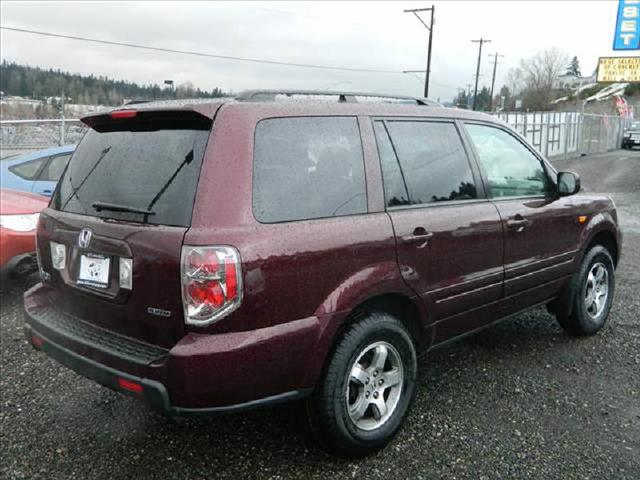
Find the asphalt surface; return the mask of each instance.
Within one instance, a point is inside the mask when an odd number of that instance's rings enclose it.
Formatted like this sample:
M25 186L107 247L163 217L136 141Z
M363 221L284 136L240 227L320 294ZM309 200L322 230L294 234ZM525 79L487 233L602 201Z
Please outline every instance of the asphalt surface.
M421 359L416 400L401 432L385 450L359 461L337 459L322 452L307 437L297 404L212 418L170 420L152 412L135 400L117 394L71 372L29 346L22 335L21 294L36 278L4 284L1 291L0 420L0 478L85 479L161 478L166 479L244 478L303 479L325 478L512 479L640 479L640 192L640 152L620 151L555 163L560 169L580 172L585 190L611 193L619 208L621 224L625 234L623 256L618 272L616 298L607 326L593 338L575 339L566 335L544 309L535 310L432 353Z

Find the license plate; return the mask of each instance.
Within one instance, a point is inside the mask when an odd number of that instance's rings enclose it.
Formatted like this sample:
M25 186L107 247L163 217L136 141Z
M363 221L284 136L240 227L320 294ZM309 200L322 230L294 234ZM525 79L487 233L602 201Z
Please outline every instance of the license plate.
M80 284L100 288L107 288L109 283L109 273L110 259L101 255L93 254L82 254L80 260L80 269L77 283Z

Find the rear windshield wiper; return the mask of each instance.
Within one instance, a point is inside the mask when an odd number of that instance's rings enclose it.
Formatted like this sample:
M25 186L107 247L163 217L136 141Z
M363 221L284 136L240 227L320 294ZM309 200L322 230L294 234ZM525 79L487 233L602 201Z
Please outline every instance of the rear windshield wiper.
M91 205L95 210L99 212L103 210L114 211L119 212L136 213L146 215L155 215L155 212L150 210L132 207L124 205L120 205L103 202L95 202Z

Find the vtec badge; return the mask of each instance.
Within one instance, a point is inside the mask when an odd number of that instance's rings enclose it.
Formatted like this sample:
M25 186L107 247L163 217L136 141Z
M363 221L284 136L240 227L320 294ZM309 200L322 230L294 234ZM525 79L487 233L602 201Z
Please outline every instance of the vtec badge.
M152 307L147 307L147 312L152 315L164 317L171 317L171 311L161 309Z

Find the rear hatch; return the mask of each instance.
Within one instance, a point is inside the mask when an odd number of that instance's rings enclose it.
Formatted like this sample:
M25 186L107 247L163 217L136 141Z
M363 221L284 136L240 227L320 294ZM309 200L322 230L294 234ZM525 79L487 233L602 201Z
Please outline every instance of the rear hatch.
M38 247L43 268L53 288L53 305L86 322L159 346L170 347L185 334L180 279L181 249L185 233L190 225L198 180L215 110L208 115L193 110L131 111L89 117L84 120L91 128L80 143L60 181L48 209L43 212L38 232Z

